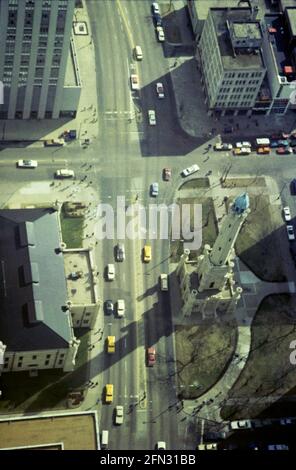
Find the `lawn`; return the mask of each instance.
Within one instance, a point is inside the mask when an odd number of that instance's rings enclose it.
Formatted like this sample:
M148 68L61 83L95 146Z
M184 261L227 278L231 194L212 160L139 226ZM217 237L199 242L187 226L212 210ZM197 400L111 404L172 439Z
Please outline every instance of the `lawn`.
M250 194L250 205L251 211L246 220L239 234L235 245L236 253L253 272L262 280L278 282L286 280L285 275L284 257L279 255L283 241L282 237L283 225L280 212L277 205L270 205L268 196L264 195L254 195Z
M81 248L82 246L83 229L84 217L67 217L62 210L61 212L61 221L62 237L68 248Z
M183 183L180 187L179 190L187 189L191 189L208 188L210 187L209 179L207 178L195 178L197 179L192 179Z
M204 393L215 384L223 374L226 369L235 349L237 336L237 331L234 322L224 323L222 324L206 324L191 326L177 326L175 338L176 348L177 373L178 383L178 392L182 398L196 398Z
M272 399L275 401L295 388L296 380L296 367L290 363L289 357L291 352L290 343L296 339L296 322L295 318L296 302L296 295L272 295L265 299L259 308L252 325L252 336L251 351L246 364L240 376L227 397L233 402L222 407L222 414L223 419L247 418L256 416L272 403Z

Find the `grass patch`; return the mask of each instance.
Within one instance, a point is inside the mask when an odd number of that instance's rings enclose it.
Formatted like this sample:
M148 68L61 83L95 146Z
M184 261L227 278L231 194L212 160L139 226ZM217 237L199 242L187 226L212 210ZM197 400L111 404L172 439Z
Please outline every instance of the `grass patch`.
M212 387L223 374L226 369L235 349L237 333L234 323L225 323L221 324L213 324L209 325L205 324L194 326L178 326L176 329L176 356L177 362L178 392L182 398L193 399L203 394L207 390Z
M61 211L61 225L63 242L65 242L68 248L81 248L82 246L83 229L84 217L79 217L74 218L72 217L67 217L63 211Z
M202 253L203 248L204 244L208 244L212 245L217 237L218 230L213 201L212 198L183 198L177 200L177 204L189 204L193 206L193 204L202 204L202 245L200 249L196 250L192 250L190 253L190 259ZM171 256L172 262L178 262L183 251L183 244L180 240L176 240L171 242ZM194 227L193 222L191 219L191 231Z
M180 186L179 190L184 189L190 189L209 188L210 186L209 179L207 178L195 178L197 179L192 179L186 182Z
M277 399L295 388L296 378L296 367L290 363L289 356L291 352L290 343L296 339L296 324L295 319L296 295L275 295L266 297L259 308L252 325L252 336L251 351L246 365L237 381L230 391L228 398L233 399L234 404L237 399L237 404L228 405L223 407L222 414L223 419L232 419L258 416L270 403L263 399L260 402L260 398L265 397Z
M264 195L250 195L250 205L251 211L246 220L238 236L235 248L237 254L252 271L260 278L266 281L282 282L286 280L284 266L284 258L278 255L282 241L281 233L283 223L277 207L270 204L268 196Z
M224 179L221 183L221 187L226 188L241 187L247 189L251 186L256 187L266 187L266 182L264 177L255 177L253 178L227 178L224 182Z
M2 398L0 401L0 413L4 414L13 410L14 413L27 412L37 412L52 409L61 409L65 408L67 395L70 390L79 389L88 380L87 373L87 360L88 349L87 344L89 340L90 333L89 331L79 338L81 342L78 352L75 369L74 371L66 374L61 371L54 370L40 371L37 377L29 377L29 372L16 372L3 374L0 379L0 388L2 391Z

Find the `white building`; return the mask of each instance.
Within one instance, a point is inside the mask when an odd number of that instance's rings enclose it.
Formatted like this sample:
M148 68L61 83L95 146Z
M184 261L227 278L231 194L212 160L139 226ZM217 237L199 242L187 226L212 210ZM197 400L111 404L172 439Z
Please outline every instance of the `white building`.
M0 79L4 84L4 103L0 109L0 119L14 119L75 117L80 97L81 86L73 41L71 35L75 0L0 0Z

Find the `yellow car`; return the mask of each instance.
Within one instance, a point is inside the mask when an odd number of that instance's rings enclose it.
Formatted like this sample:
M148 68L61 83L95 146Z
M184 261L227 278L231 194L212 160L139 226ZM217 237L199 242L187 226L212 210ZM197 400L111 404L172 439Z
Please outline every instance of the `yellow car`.
M145 245L143 251L143 256L144 262L150 262L152 258L151 251L151 246L149 245Z
M108 336L107 339L107 352L110 353L115 353L115 336Z
M113 402L113 384L106 384L105 389L105 402L108 404Z

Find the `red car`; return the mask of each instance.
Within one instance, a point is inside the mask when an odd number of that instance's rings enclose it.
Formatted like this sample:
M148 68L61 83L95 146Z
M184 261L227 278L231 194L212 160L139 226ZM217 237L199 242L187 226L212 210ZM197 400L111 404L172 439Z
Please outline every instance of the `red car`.
M170 181L171 177L171 169L169 168L164 168L163 171L163 177L164 181Z
M281 155L285 155L290 154L293 152L291 148L289 147L280 147L276 149L276 153Z
M147 363L148 367L153 367L156 362L156 351L154 347L151 347L147 349Z

